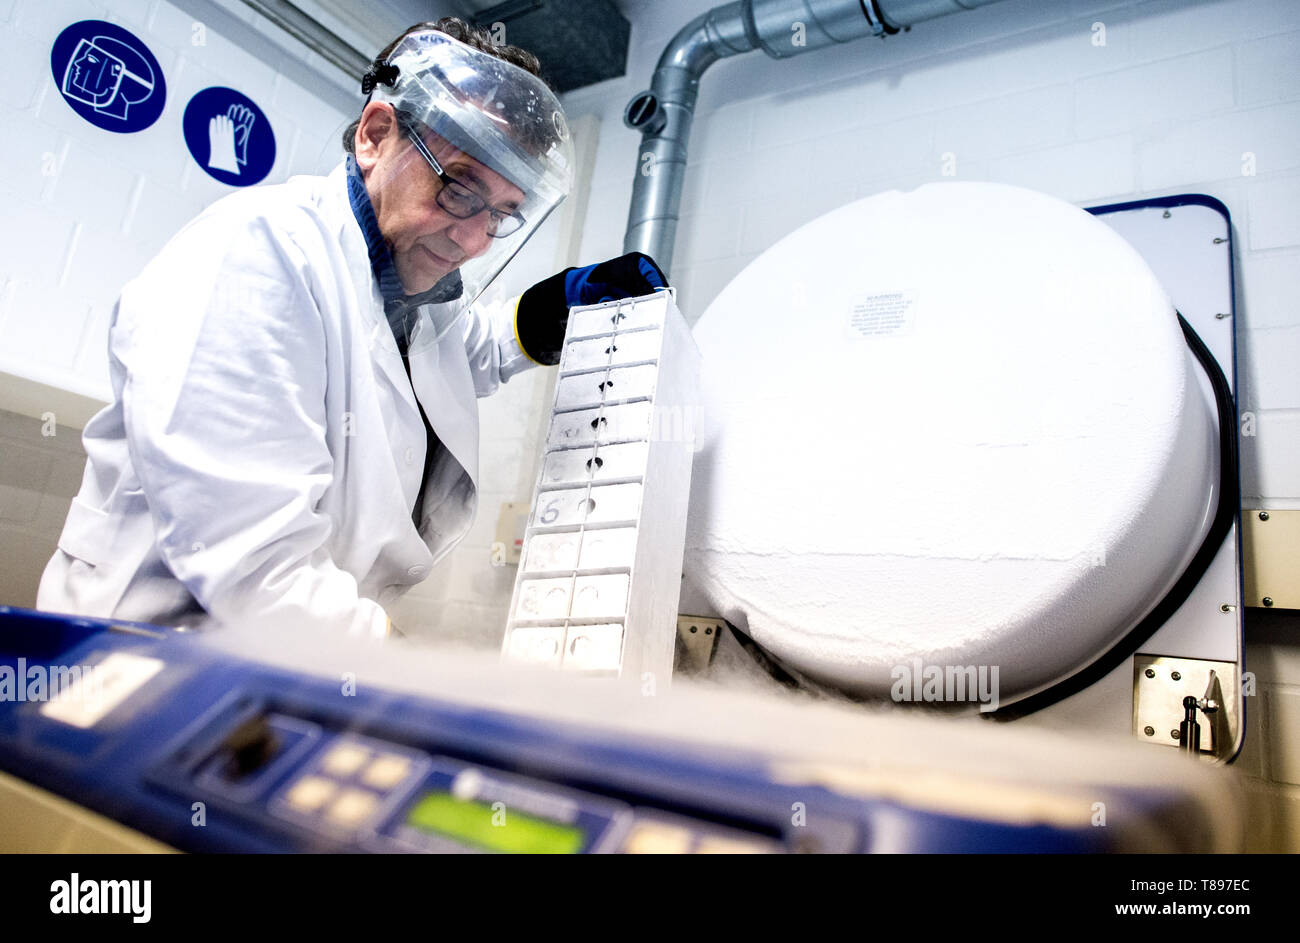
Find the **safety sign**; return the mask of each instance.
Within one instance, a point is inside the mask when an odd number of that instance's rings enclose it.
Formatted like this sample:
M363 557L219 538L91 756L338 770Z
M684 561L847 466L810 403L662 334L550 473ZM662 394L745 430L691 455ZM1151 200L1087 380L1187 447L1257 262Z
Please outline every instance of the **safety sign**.
M214 179L233 186L250 186L266 178L274 163L276 150L274 134L264 113L251 99L236 90L224 87L210 87L195 94L187 104L183 117L183 132L187 147L197 163Z
M126 133L141 131L155 123L163 111L166 95L166 86L158 61L142 40L122 27L101 20L84 20L66 27L56 39L51 49L51 67L56 86L69 106L88 122L108 131Z

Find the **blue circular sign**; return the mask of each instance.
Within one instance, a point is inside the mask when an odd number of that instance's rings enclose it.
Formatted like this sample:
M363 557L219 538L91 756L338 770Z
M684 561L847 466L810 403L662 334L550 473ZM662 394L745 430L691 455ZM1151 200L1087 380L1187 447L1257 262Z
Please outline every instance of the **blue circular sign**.
M250 186L266 178L274 163L276 151L274 135L265 114L251 99L239 92L225 87L210 87L195 94L187 104L183 117L183 132L187 147L197 163L214 179L233 186Z
M166 87L159 63L143 41L130 32L114 24L98 20L84 20L66 27L56 39L51 49L51 67L56 86L69 106L87 121L105 130L120 133L137 132L149 127L159 118L165 105Z

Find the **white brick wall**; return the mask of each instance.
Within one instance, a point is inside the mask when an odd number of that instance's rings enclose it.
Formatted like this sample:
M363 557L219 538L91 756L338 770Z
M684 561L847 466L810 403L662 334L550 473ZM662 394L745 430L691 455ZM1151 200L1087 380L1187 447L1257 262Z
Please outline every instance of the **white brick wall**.
M283 63L264 61L241 48L240 42L205 23L205 44L194 46L196 17L161 0L24 0L0 6L0 52L7 76L0 84L0 121L7 131L0 159L0 193L6 204L6 223L0 234L0 371L48 380L110 398L104 343L108 314L120 289L178 228L211 202L232 191L200 170L187 151L179 126L184 107L194 92L211 85L228 85L256 100L270 121L276 138L276 161L266 183L281 182L294 173L314 171L322 151L349 117L338 106L340 94L322 79L325 96L306 91L284 74ZM137 33L158 59L167 82L167 106L155 125L137 134L115 134L96 128L75 114L59 94L49 69L50 46L63 27L87 18L111 20ZM219 20L220 8L207 4Z

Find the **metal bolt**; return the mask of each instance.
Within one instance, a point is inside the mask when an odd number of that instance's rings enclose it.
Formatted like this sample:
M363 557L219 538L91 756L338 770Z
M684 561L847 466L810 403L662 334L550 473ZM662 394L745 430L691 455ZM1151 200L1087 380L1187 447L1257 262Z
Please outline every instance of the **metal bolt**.
M1261 511L1257 514L1260 521L1265 521L1269 520L1269 511Z
M1169 210L1165 209L1163 213L1163 218L1167 218L1165 219L1171 218L1171 214Z
M1149 737L1154 735L1155 732L1153 727L1148 725L1144 727L1144 731L1145 735Z
M710 627L706 627L705 630L705 634L707 635L711 635L714 628Z
M1223 237L1216 237L1212 240L1215 245L1223 243L1227 241L1227 239Z
M1179 729L1175 728L1170 731L1170 735L1172 739L1176 740L1180 740L1180 733Z
M1145 676L1148 678L1155 678L1155 671L1151 668L1147 668L1145 671Z
M1177 671L1172 671L1171 676L1172 680L1177 681L1181 680L1181 673Z
M1221 312L1217 312L1215 315L1216 319L1220 319L1220 320L1228 318L1230 316L1229 313Z
M694 634L698 632L698 627L693 625L689 628L690 633Z
M1220 608L1221 612L1228 613L1233 611L1235 607L1229 604L1221 604Z
M1273 607L1273 601L1271 597L1264 597L1262 601L1265 607Z

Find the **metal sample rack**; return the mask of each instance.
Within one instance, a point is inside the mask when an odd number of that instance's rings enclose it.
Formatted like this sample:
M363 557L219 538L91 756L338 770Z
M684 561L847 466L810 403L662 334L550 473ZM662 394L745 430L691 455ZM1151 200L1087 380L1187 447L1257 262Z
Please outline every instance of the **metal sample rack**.
M571 309L554 403L503 643L503 656L591 674L667 684L672 674L681 570L697 412L700 356L670 289L642 297Z

